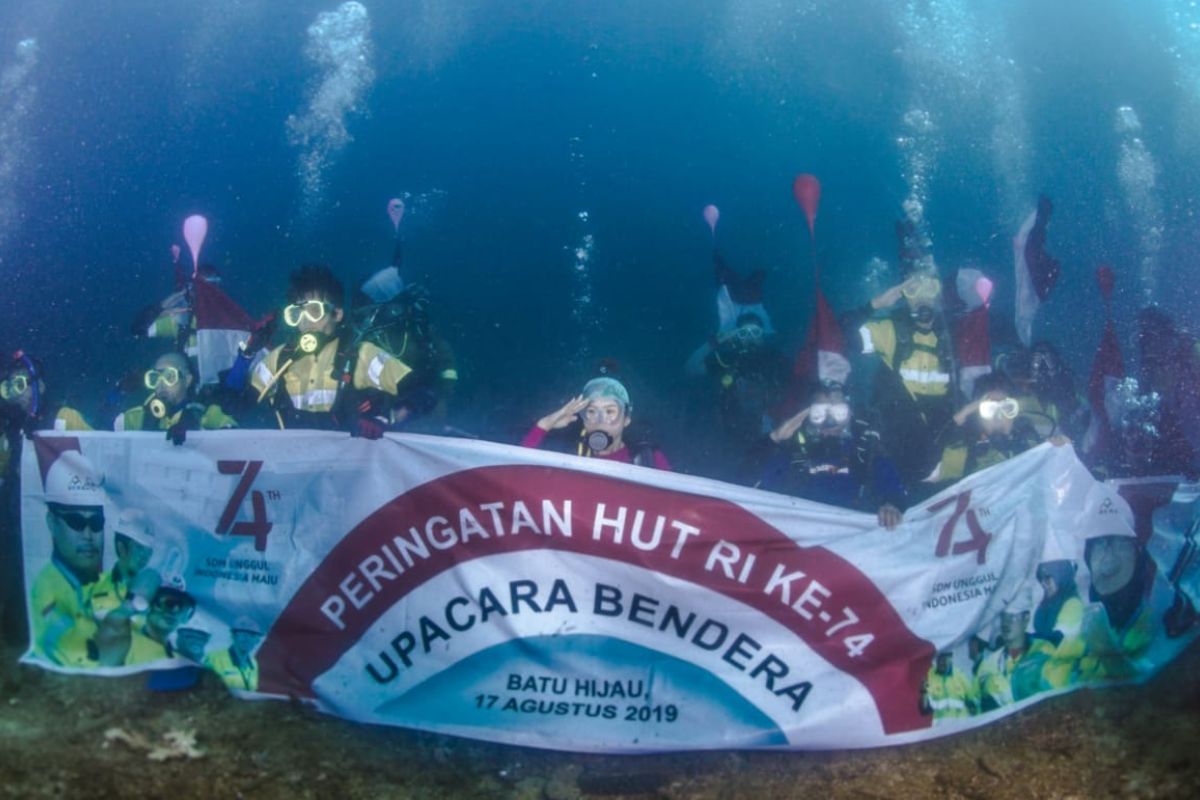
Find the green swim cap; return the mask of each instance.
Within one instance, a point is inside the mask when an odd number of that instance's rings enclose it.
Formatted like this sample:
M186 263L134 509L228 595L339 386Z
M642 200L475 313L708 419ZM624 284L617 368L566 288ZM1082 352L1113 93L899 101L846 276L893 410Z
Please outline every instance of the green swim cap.
M598 377L591 380L583 387L582 394L588 400L609 397L618 401L625 412L629 411L631 406L629 393L622 383L611 377Z

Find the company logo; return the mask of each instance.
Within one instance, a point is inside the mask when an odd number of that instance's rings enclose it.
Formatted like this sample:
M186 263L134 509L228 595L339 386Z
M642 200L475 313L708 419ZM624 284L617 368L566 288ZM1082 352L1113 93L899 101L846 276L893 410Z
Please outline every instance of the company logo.
M1100 505L1098 513L1100 515L1114 515L1119 514L1119 512L1115 504L1110 497L1106 497Z
M263 461L248 461L218 460L217 465L220 473L226 475L242 475L232 495L221 515L216 530L217 535L249 536L254 538L255 549L261 552L265 551L267 537L274 524L267 520L264 492L252 489L253 484L263 465ZM252 519L234 521L248 494L250 498Z

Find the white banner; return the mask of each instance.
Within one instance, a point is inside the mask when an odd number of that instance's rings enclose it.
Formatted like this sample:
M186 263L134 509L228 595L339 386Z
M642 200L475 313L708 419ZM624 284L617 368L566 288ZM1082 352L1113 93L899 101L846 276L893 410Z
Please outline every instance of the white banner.
M331 432L191 432L181 448L152 433L41 435L26 450L22 466L24 550L33 644L24 660L61 671L117 674L194 662L207 665L239 694L298 698L343 717L496 741L571 750L621 752L709 748L847 748L907 742L970 728L1075 686L1143 679L1194 639L1196 487L1151 484L1116 488L1094 481L1069 448L1042 447L967 479L908 512L897 531L882 530L871 516L705 479L490 443L404 434L370 442Z

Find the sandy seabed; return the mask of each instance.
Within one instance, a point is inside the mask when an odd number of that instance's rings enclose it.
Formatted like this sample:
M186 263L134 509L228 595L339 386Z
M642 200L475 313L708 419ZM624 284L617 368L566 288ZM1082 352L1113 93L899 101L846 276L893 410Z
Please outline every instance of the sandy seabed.
M579 798L1022 798L1194 798L1200 796L1200 647L1194 646L1146 685L1076 693L1052 699L975 731L921 744L875 750L810 753L709 752L644 756L594 756L516 748L342 721L291 703L238 701L207 675L198 689L170 694L147 691L144 676L114 679L63 676L17 664L18 650L0 648L0 798L510 798L560 800ZM192 731L203 757L151 761L147 750L105 734L115 728L145 742L160 742L169 731Z

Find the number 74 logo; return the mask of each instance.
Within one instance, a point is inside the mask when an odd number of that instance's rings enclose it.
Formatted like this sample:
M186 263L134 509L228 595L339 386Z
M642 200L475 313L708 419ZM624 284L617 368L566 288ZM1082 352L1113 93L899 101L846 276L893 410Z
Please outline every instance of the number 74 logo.
M266 539L274 524L266 519L266 507L263 492L256 490L250 490L263 465L263 461L249 461L219 460L217 464L219 473L227 475L242 475L218 522L216 530L217 535L250 536L254 538L255 549L260 552L264 552L266 548ZM252 520L234 521L248 493L251 501Z
M977 563L981 565L986 563L986 550L993 536L982 529L975 509L970 508L971 491L967 490L957 495L940 501L928 507L928 511L937 512L954 504L954 510L941 529L934 555L941 558L951 554L958 555L975 551L977 555ZM954 537L959 521L964 518L969 538L955 542Z

